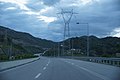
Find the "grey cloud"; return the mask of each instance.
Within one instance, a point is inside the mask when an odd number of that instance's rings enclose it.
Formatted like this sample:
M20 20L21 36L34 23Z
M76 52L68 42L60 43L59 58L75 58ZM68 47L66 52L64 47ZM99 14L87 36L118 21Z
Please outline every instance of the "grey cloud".
M60 1L61 0L41 0L43 1L45 5L52 6Z
M89 23L90 30L90 34L92 35L99 36L105 36L109 34L111 32L116 28L120 26L120 4L119 6L120 1L118 0L100 0L100 3L96 3L96 2L91 5L87 5L83 7L75 6L67 7L68 10L74 9L75 13L76 12L80 14L76 14L76 18L74 15L70 23L70 28L71 36L77 36L86 35L87 29L86 30L86 25L80 24L76 24L77 22L84 23ZM14 10L5 10L7 11L3 10L8 7L14 6L13 4L3 3L5 4L0 4L1 9L0 14L0 25L4 25L16 30L27 32L28 32L35 36L42 38L51 40L58 41L63 39L63 34L64 24L62 18L58 18L58 20L47 24L44 22L37 19L36 16L33 15L21 14L22 10L18 9ZM43 0L44 4L41 4L39 0L30 0L30 1L27 5L32 11L36 10L40 11L39 10L43 9L47 6L49 6L54 7L53 11L49 11L49 12L44 14L44 16L55 17L57 12L60 12L60 9L57 9L59 8L52 6L57 3L58 4L60 0ZM59 7L61 5L56 5ZM67 5L62 5L64 7Z
M28 8L29 7L31 10L38 11L45 7L44 4L41 4L41 0L30 0L28 4L26 4Z

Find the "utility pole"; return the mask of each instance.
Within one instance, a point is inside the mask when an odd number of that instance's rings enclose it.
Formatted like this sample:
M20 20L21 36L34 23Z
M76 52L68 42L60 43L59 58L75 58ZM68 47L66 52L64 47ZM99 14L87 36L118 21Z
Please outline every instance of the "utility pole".
M69 40L70 36L70 27L69 27L71 19L73 15L74 14L78 14L74 12L73 13L73 9L71 10L67 10L67 11L62 9L60 13L56 13L62 15L62 16L64 23L64 32L63 45L62 50L63 48L63 54L65 54L65 48L66 46L64 41L67 39L69 39L68 45L67 46L69 50L68 50L69 52L71 47L70 42L70 38Z
M87 55L89 58L89 23L87 23Z
M5 54L9 56L9 53L8 44L7 31L6 29L4 32L5 33L4 40L5 50L6 48Z
M55 57L56 51L56 47L54 43L54 56L52 57Z
M5 35L4 40L5 42L5 46L7 46L7 30L5 30Z
M73 58L73 39L71 37L72 45L72 51L71 49L72 53L72 60Z
M10 49L9 53L10 59L13 51L13 40L11 39L10 45Z
M60 48L59 45L60 47L60 42L58 42L58 58L59 56L60 52Z

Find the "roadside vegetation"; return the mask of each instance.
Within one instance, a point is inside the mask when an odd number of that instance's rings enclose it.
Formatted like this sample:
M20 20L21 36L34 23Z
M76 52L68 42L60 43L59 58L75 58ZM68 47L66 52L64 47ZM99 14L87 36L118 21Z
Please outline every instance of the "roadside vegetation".
M17 54L13 56L9 56L4 54L0 54L0 62L5 61L9 61L16 60L25 59L38 57L39 56L35 56L34 54Z

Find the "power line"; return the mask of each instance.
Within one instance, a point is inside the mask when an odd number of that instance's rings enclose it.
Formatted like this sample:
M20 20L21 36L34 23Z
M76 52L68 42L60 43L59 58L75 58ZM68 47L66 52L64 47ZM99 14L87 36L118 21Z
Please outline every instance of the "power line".
M73 8L72 10L65 10L61 9L61 12L60 12L56 14L60 14L62 16L64 23L64 33L63 44L63 48L62 46L63 50L63 54L65 54L64 51L65 53L65 48L66 46L64 41L65 41L68 37L69 41L67 47L69 48L69 52L71 47L70 42L70 38L69 40L70 37L70 22L72 18L73 15L78 13L73 12Z

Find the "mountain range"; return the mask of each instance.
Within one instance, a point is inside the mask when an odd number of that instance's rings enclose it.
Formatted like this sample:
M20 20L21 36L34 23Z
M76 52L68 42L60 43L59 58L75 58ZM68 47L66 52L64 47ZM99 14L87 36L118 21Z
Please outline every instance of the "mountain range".
M10 47L12 44L12 49L13 53L39 53L44 51L44 49L51 48L55 42L48 40L43 39L35 37L28 33L24 32L19 32L2 26L0 26L0 41L1 51L0 49L1 53L5 52L3 53L9 54L10 52Z
M14 54L27 53L41 53L45 51L47 49L51 49L55 48L53 49L59 50L57 49L58 47L58 43L53 41L48 40L35 37L28 33L24 32L20 32L4 27L5 26L0 26L0 53L3 54L8 54L12 53L14 56ZM104 57L104 55L115 56L116 53L120 53L120 38L116 37L109 37L99 38L95 36L89 36L89 49L90 56L99 56L103 55ZM69 48L79 49L82 51L80 52L86 54L87 46L87 39L88 37L86 36L82 36L80 37L73 37L65 40L64 43L64 47L67 46L69 41L70 41L70 45L73 45ZM64 41L60 42L59 43L59 47L61 47L61 46L63 42ZM54 54L52 53L54 52L50 53L50 54ZM66 48L65 48L66 50L68 49ZM61 48L60 49L61 51Z

